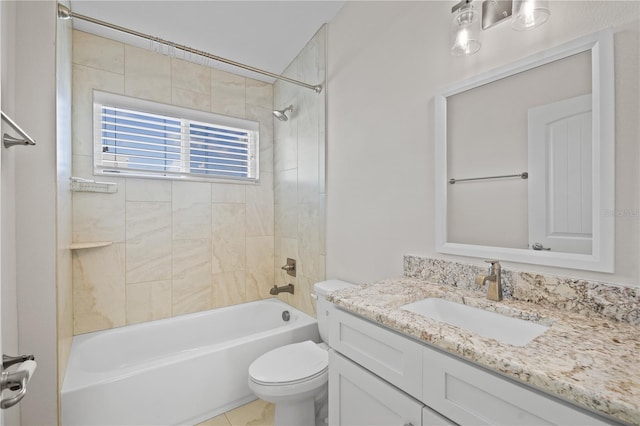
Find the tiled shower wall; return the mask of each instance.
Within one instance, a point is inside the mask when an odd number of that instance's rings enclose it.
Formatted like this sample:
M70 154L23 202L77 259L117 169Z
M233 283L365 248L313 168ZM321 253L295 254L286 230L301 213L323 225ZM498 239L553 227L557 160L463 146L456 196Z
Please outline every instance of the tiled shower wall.
M73 300L74 334L82 333L163 318L267 297L274 282L274 225L272 85L74 30L73 44L73 176L116 182L119 190L114 194L73 192L73 242L113 242L105 247L73 250ZM98 177L92 175L92 94L93 89L258 121L260 125L260 182L256 184L211 183L146 179ZM318 217L315 209L309 216Z
M295 284L295 295L286 294L287 302L315 317L315 306L310 297L314 283L325 279L325 102L326 87L319 95L312 90L278 81L274 86L274 108L281 109L293 104L294 109L287 122L275 121L274 132L275 219L275 261L276 281L278 285ZM325 38L326 26L323 26L284 72L286 76L311 84L325 84ZM288 257L297 260L297 277L291 277L281 269Z

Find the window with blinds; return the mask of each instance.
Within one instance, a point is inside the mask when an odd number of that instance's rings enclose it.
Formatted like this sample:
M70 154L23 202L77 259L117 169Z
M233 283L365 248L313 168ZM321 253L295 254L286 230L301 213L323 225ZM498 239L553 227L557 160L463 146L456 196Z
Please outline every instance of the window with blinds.
M189 109L100 92L94 92L94 158L95 172L103 174L118 174L136 176L151 176L188 179L225 179L258 180L258 123Z

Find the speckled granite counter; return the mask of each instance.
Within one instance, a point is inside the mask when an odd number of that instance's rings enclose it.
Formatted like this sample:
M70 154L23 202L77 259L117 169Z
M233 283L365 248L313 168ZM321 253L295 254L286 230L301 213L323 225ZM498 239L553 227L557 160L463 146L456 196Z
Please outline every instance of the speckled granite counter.
M420 340L569 401L628 423L640 425L640 326L610 320L604 317L582 315L515 300L492 302L486 299L483 292L432 284L420 279L405 277L387 280L357 288L341 290L331 294L328 298L340 307L412 337ZM524 347L511 346L411 312L400 310L400 306L429 297L438 297L551 326L546 332Z

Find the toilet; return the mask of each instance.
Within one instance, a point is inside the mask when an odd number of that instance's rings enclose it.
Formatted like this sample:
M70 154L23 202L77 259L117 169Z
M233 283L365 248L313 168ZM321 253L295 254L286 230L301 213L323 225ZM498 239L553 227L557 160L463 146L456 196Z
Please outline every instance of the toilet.
M354 286L356 285L338 280L329 280L314 284L319 333L323 342L317 343L310 340L283 346L272 350L257 358L249 367L249 386L256 396L275 405L274 426L310 426L326 424L327 411L328 353L330 343L328 339L329 329L329 314L336 307L326 300L326 295L333 291Z

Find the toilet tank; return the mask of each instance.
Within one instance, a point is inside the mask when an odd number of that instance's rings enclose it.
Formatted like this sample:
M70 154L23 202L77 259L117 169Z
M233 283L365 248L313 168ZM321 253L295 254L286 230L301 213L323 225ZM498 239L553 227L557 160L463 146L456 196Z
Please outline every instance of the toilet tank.
M336 309L334 305L326 299L327 295L332 292L338 290L351 287L355 287L358 285L340 280L328 280L326 281L319 282L314 285L314 291L316 298L316 307L319 332L321 339L331 347L331 343L329 340L329 317L332 310Z

